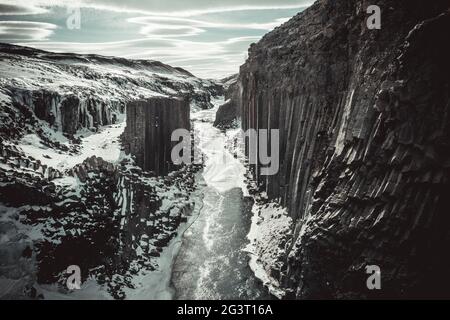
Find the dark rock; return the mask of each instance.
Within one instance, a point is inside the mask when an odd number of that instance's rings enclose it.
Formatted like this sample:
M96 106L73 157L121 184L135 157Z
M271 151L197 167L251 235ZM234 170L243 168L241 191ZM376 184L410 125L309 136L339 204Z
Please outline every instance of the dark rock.
M226 102L218 108L215 119L214 126L223 129L228 129L236 126L236 122L240 115L240 95L239 84L237 80L237 75L227 79L225 79L225 85L224 83L225 91L225 98Z
M171 134L177 129L185 129L190 130L190 112L189 103L185 100L174 98L155 97L146 100L130 102L127 106L127 124L124 135L124 140L125 151L132 154L136 159L136 163L143 169L147 171L153 171L158 175L164 175L176 168L171 159L172 148L179 142L171 142Z
M55 119L53 108L57 109L55 108L58 102L59 96L55 92L51 92L46 90L39 91L33 91L34 110L35 114L39 119L47 121L51 126L54 125Z
M450 244L449 188L450 124L449 36L442 30L450 30L450 15L447 1L393 1L381 0L376 3L382 10L382 30L369 30L366 26L368 1L319 0L309 8L263 37L261 41L250 48L248 61L241 67L239 79L242 90L241 118L243 129L280 129L280 171L274 176L260 176L258 166L253 166L257 182L272 199L280 199L296 223L292 244L282 258L288 267L286 272L281 272L282 286L298 298L363 298L450 297L450 255L448 251ZM382 290L369 291L366 286L365 265L379 265L382 275Z
M237 109L238 106L231 101L230 100L225 103L219 107L216 113L216 118L214 122L214 126L219 128L224 129L232 128L235 120L236 120L238 116Z
M28 246L23 250L22 255L22 257L29 258L31 258L33 250L32 252L32 249Z

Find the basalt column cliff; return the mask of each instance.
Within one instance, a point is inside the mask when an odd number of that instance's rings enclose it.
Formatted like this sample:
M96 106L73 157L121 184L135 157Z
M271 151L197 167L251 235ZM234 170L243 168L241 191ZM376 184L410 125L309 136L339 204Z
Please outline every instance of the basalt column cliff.
M292 235L280 250L279 264L264 266L285 291L287 298L450 297L450 227L449 201L450 135L450 51L449 46L450 14L448 1L387 1L319 0L313 5L267 35L249 49L249 57L240 72L242 128L280 129L280 171L273 176L257 176L259 184L271 199L277 199L288 211L294 222ZM381 271L382 290L368 290L366 266L377 265ZM368 5L378 5L381 9L381 29L368 29L366 22Z
M125 130L124 136L126 152L130 153L136 157L136 163L145 170L153 171L158 175L168 173L174 166L171 160L171 154L173 146L178 142L171 142L172 132L177 129L190 129L190 109L188 101L182 99L174 98L155 97L140 101L135 101L128 104L127 109L127 126Z

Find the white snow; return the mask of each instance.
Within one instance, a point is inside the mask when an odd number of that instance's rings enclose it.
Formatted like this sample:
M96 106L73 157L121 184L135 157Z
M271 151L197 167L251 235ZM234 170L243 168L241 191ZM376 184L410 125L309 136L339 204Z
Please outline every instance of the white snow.
M193 114L194 124L194 129L198 132L199 142L199 149L206 155L205 167L203 172L203 176L208 186L214 187L218 192L223 193L234 188L246 189L244 181L244 175L246 171L244 165L237 159L226 149L227 137L218 129L213 126L213 121L219 105L223 103L223 99L213 101L215 106L213 109L203 110Z
M163 249L161 256L157 258L157 269L153 271L141 271L137 276L133 276L132 283L136 287L132 289L126 287L124 291L128 300L168 300L172 298L173 292L170 286L171 272L172 268L171 267L173 261L176 256L180 235L173 239L167 247Z
M56 179L55 179L52 181L55 185L60 186L74 186L78 184L79 182L78 178L77 178L70 176L64 176L64 177Z
M283 298L284 292L279 287L278 281L270 276L268 271L271 266L275 265L279 256L283 253L283 249L280 249L280 242L288 235L292 232L292 220L288 215L286 210L273 203L271 203L262 207L255 203L252 209L253 214L250 232L247 236L250 242L245 250L250 254L250 260L249 265L257 278L259 278L272 294L279 298Z
M348 122L352 108L353 98L355 91L355 89L353 89L347 99L345 103L344 110L342 117L339 131L335 144L335 153L336 155L340 155L345 147L346 135L347 122Z
M128 61L132 64L126 66L114 61L99 61L92 59L86 63L71 59L60 59L52 60L50 55L50 59L41 59L37 57L30 57L18 60L12 59L7 55L0 60L0 68L3 72L0 76L0 85L13 83L15 87L30 90L35 90L44 88L50 91L56 91L62 95L72 93L84 96L97 98L104 101L112 99L126 100L135 99L141 97L146 98L158 95L173 95L175 90L164 84L167 80L176 82L181 86L192 86L199 89L207 81L186 75L173 68L156 66L145 66L138 62Z
M177 231L177 236L169 242L169 246L165 247L156 261L157 269L151 272L145 271L140 272L137 276L134 276L132 281L135 288L133 289L125 288L125 292L127 299L134 300L166 300L173 299L175 293L171 285L172 270L173 264L181 246L184 234L199 216L201 207L201 199L199 194L195 192L191 195L195 203L194 210L186 223L181 224Z
M213 186L221 193L235 187L242 188L245 197L250 195L244 180L245 169L244 164L245 157L242 147L242 132L240 128L226 130L225 134L211 125L211 115L208 109L195 114L195 119L209 122L195 122L195 126L200 130L200 149L209 157L205 164L204 177L208 186ZM279 244L292 233L293 221L287 214L287 210L274 203L261 206L255 201L252 210L251 228L247 237L250 242L244 250L250 254L249 265L256 277L262 281L272 294L280 298L285 294L280 288L277 280L270 276L269 269L276 263L278 258L284 253ZM210 239L208 230L213 222L215 214L222 212L221 207L225 198L219 194L219 202L214 202L215 208L208 208L209 203L204 203L210 213L206 219L203 237L207 247L213 245L214 239ZM203 276L208 276L208 269L201 270ZM264 192L261 197L266 198ZM235 159L232 154L237 156Z
M1 103L5 102L10 103L11 101L11 97L5 94L1 91L0 92L0 102L3 102Z
M104 286L99 285L95 279L89 279L81 284L81 288L79 290L75 290L68 292L60 292L56 284L50 285L37 285L38 289L42 292L46 300L113 300L112 296L109 294Z
M46 146L42 134L31 133L24 136L18 141L4 142L13 144L18 150L48 166L65 172L92 156L100 157L109 162L116 163L125 157L122 151L119 138L125 128L125 119L113 102L121 101L120 108L127 101L155 96L163 96L193 90L204 90L205 81L184 74L168 67L127 66L113 63L79 63L79 60L57 60L33 58L19 59L0 59L0 87L15 89L9 92L5 89L0 91L0 104L12 104L14 99L34 110L33 102L31 98L32 91L44 89L57 92L60 97L70 94L76 94L80 99L80 114L85 113L87 108L86 99L92 99L97 103L93 107L97 113L101 112L99 105L104 102L109 108L106 116L109 121L113 112L118 116L119 123L101 127L95 132L85 129L74 135L82 140L77 146L61 133L61 111L58 104L59 98L51 102L51 110L56 119L52 129L47 122L36 119L39 123L39 127L50 140L67 146L71 151L65 151ZM153 272L143 272L132 279L137 289L126 289L127 299L164 299L171 298L173 293L170 288L171 265L181 243L182 234L189 226L190 220L177 230L178 235L163 251L160 258L155 258L157 270ZM211 122L208 132L214 139L203 146L210 156L209 161L214 164L212 169L204 175L220 190L227 190L236 186L243 186L243 176L244 168L229 155L225 155L227 161L234 161L234 168L231 173L242 178L236 180L220 178L230 174L230 172L224 172L219 163L219 157L216 153L223 150L224 137L213 127ZM55 285L39 287L47 299L112 299L106 288L97 283L93 278L82 284L82 289L68 293L61 291ZM78 177L64 176L53 181L56 185L67 189L67 194L80 192ZM156 187L158 195L162 197L165 205L169 206L180 202L176 187L163 192ZM46 237L40 232L44 225L36 225L29 227L22 226L28 240L38 240ZM87 127L93 130L94 120L91 114L87 114ZM121 200L123 208L133 203L127 203L126 197ZM208 116L213 117L216 111L208 110ZM138 253L148 249L143 246L138 248ZM12 170L11 166L0 164L7 170ZM23 168L12 168L17 171L29 169ZM81 234L80 228L71 231ZM46 229L57 231L46 224ZM9 241L5 236L0 241ZM180 209L174 209L173 216ZM165 83L171 81L170 87ZM6 217L0 214L0 219Z
M204 110L193 113L190 118L194 120L194 128L198 134L198 142L200 150L204 153L206 157L205 166L202 175L207 187L213 188L217 193L219 197L219 208L223 203L224 198L221 194L236 187L246 191L244 180L245 168L241 162L233 157L229 150L225 148L228 137L219 130L213 127L214 118L218 107L224 101L218 99L213 101L215 109ZM197 193L191 196L196 202L193 213L188 222L179 227L178 234L163 251L157 261L157 270L150 272L142 272L137 276L133 277L133 284L138 288L124 290L128 299L150 299L157 300L173 298L174 291L171 287L170 282L172 274L172 266L182 243L182 239L185 232L188 232L190 225L195 222L200 213L206 211L218 213L222 211L216 206L216 202L209 204L206 198L201 199ZM207 218L203 235L206 239L204 244L211 245L214 239L209 239L208 222L213 223L214 218L211 213ZM162 205L161 210L167 209L172 202L171 195L168 194ZM203 276L207 276L207 270L203 270Z
M20 141L17 147L22 150L25 154L41 161L41 163L46 165L63 171L81 163L88 158L94 156L101 157L106 161L114 163L118 163L121 153L121 149L119 137L124 131L126 123L123 121L117 124L102 127L97 133L92 133L88 131L82 132L89 135L82 138L80 148L78 153L74 155L45 146L38 135L34 134L25 135ZM58 138L61 143L69 146L71 143L64 138Z

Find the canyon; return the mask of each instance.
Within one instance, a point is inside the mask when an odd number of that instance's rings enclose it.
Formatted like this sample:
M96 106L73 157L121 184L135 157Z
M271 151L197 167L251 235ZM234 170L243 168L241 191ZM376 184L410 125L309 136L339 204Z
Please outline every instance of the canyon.
M319 0L250 46L247 58L237 74L221 80L200 79L185 70L156 61L53 52L0 43L0 299L349 299L448 298L450 294L449 218L450 118L450 48L446 31L450 30L449 1L437 0L426 4L421 0L377 1L382 10L381 29L368 29L366 24L368 1ZM174 165L170 154L177 142L170 139L175 129L190 130L193 154L201 154L201 160L187 165ZM250 150L277 152L280 168L273 174L261 174L265 164L249 160ZM280 137L244 143L243 149L236 143L240 130L277 130ZM82 272L82 290L68 290L66 268L71 265L78 265ZM369 265L381 272L381 290L371 290L367 285Z
M214 126L223 129L229 129L235 127L239 127L240 111L240 93L238 83L238 75L234 75L230 77L223 79L225 103L220 106L217 111L214 122Z
M192 194L196 189L195 174L202 166L194 164L188 167L168 167L171 146L170 133L175 128L190 128L189 111L212 108L211 98L222 94L221 85L212 81L198 79L186 71L154 61L130 60L103 56L52 53L14 45L0 44L0 51L0 108L0 231L0 298L5 299L64 299L69 298L122 299L136 297L166 297L169 290L164 287L164 275L159 274L165 267L167 248L190 217L194 208L195 198ZM71 264L81 268L83 290L68 290L65 284L67 277L66 270ZM143 292L146 285L158 282L163 288L158 292Z

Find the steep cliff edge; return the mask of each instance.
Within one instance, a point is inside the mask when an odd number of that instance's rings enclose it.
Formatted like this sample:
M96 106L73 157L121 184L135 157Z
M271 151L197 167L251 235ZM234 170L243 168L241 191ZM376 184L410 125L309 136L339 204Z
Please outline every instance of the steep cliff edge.
M448 1L352 1L321 0L265 36L259 43L251 46L247 62L241 67L239 80L241 91L241 118L243 128L280 129L280 170L275 176L259 176L259 166L253 167L259 187L272 199L276 199L285 207L293 221L292 235L279 244L278 263L264 263L265 250L260 250L260 260L269 277L290 297L303 298L418 297L450 297L449 215L450 113L450 69L448 35L450 16ZM367 275L364 268L368 265L377 265L381 268L382 289L370 291L366 286ZM373 3L381 7L382 30L369 30L366 25L367 7ZM271 223L269 218L261 223Z
M224 90L225 103L219 107L216 113L216 117L214 122L214 126L221 129L227 129L237 127L237 121L239 117L240 111L240 94L238 82L238 76L237 74L222 80L223 84Z
M40 119L52 129L71 135L82 129L94 131L103 126L115 123L125 111L125 104L129 101L164 95L178 95L189 101L193 108L205 109L212 108L211 96L222 95L222 85L211 81L199 79L183 69L175 68L157 61L147 60L130 60L121 58L67 53L53 53L26 47L0 43L0 109L0 135L9 137L23 135L26 129L37 131L27 125L35 126Z
M145 170L154 172L158 175L165 174L176 168L171 158L172 148L179 142L171 142L171 133L178 129L183 129L190 130L190 108L189 104L186 100L175 98L156 97L145 100L130 102L127 106L127 124L124 134L124 145L126 153L135 156L136 164Z
M194 176L200 165L184 166L160 178L146 170L153 169L125 154L121 137L127 127L129 140L146 138L145 133L131 130L133 124L139 123L142 129L151 114L160 116L158 123L149 121L148 129L155 124L153 137L162 140L154 141L142 140L146 148L146 159L150 158L150 150L167 156L167 145L161 142L170 140L170 131L180 126L189 128L189 108L211 108L211 98L221 93L221 85L211 81L198 79L184 70L150 60L131 60L93 55L61 54L0 43L0 299L64 299L69 298L122 299L131 297L143 287L151 287L157 282L163 283L168 271L163 262L171 260L171 252L167 248L191 215L195 198L192 194L196 187ZM67 268L72 265L80 267L82 279L81 290L72 291L66 286ZM169 101L154 107L149 114L144 107L137 115L133 107L127 108L127 122L131 127L125 125L125 106L136 101ZM145 295L138 298L168 298L170 294L162 290L154 290L153 296ZM163 98L178 95L182 100ZM165 169L165 162L155 169Z

